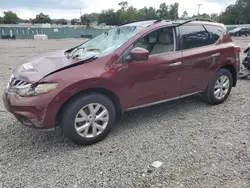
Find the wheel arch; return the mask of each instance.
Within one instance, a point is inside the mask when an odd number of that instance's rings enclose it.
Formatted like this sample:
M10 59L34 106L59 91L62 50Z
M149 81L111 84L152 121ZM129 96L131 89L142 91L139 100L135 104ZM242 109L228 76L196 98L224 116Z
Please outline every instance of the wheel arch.
M114 105L116 110L116 114L117 118L121 117L123 113L123 109L119 98L117 94L110 90L105 88L90 88L78 92L73 95L63 103L59 109L56 114L56 125L60 124L60 120L61 118L62 112L66 105L74 98L78 97L82 95L88 95L86 94L96 93L101 94L105 96L111 100Z
M227 69L232 75L233 79L233 87L235 87L237 83L237 69L232 65L228 64L223 66L219 69L225 68L223 69Z

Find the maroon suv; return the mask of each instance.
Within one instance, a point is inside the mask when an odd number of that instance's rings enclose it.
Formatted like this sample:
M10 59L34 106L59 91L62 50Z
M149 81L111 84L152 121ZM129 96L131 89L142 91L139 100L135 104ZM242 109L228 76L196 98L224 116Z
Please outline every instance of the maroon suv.
M140 22L128 24L112 29L72 49L52 53L33 58L20 66L13 72L3 97L5 106L23 125L39 129L53 129L57 126L61 127L68 138L78 144L91 144L102 140L110 131L117 117L127 111L185 97L195 94L202 94L208 103L215 105L223 102L228 98L232 87L236 85L240 63L239 56L240 48L233 43L224 25L210 21L197 19L193 20L171 22L166 20Z

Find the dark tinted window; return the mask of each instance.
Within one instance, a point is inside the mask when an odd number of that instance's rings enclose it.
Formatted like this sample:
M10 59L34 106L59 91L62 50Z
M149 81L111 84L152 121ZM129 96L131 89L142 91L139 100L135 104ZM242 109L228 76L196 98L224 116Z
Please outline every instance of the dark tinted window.
M243 28L243 29L240 30L242 31L248 31L248 29L247 28Z
M210 34L206 31L202 25L196 26L185 26L185 25L179 27L181 36L181 48L184 49L188 49L200 47L212 44L214 43L214 39L211 38Z
M223 35L225 31L222 27L217 26L205 25L205 29L206 28L209 33L210 31L210 33L216 42L222 35L223 37Z

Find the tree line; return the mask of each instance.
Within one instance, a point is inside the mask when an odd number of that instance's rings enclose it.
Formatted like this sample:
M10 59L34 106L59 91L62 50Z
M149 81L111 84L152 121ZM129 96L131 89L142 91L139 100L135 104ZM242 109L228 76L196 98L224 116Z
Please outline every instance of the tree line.
M27 23L33 23L31 24L40 23L51 23L58 24L67 25L68 21L65 19L51 19L49 16L42 13L38 14L35 19L22 19L17 16L17 14L11 11L6 11L2 14L5 16L1 17L0 18L0 23L5 24L10 24ZM78 19L73 19L70 21L74 24L76 23Z
M137 9L134 7L129 5L127 1L123 1L118 4L120 7L116 12L114 9L110 9L104 10L100 13L83 14L80 18L80 20L75 18L70 21L72 25L80 24L89 25L94 22L100 24L104 23L107 25L119 25L136 21L164 19L169 20L183 19L187 19L199 16L200 17L212 19L219 22L226 24L250 24L250 0L236 0L235 4L229 5L224 11L219 14L206 14L206 13L199 15L189 15L187 11L184 11L182 15L178 15L179 9L179 4L175 3L168 5L165 3L161 3L158 9L151 7L145 7L141 9ZM67 25L68 20L64 19L51 19L49 16L42 13L38 14L35 19L23 20L18 17L17 14L11 11L6 11L8 12L4 12L4 16L0 18L0 23L9 24L16 24L21 22L34 23L51 23L58 24Z

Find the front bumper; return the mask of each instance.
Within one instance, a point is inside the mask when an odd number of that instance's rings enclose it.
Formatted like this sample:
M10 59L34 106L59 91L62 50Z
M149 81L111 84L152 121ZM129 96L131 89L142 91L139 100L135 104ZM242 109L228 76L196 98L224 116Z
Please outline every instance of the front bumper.
M49 108L49 96L44 96L46 95L41 96L29 97L22 97L15 93L12 93L5 91L3 95L3 100L5 108L16 117L19 122L25 126L44 130L50 130L55 128L55 117L53 117L53 113L50 113Z

